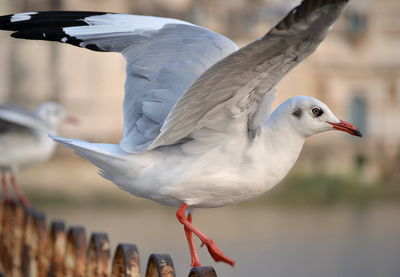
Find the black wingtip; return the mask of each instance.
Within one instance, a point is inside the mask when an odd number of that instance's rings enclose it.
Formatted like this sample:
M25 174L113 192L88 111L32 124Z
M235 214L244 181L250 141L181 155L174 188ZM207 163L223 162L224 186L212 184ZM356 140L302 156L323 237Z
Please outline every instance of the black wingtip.
M344 5L350 0L323 0L325 1L317 0L303 0L300 5L291 10L288 15L277 24L274 29L278 30L287 29L294 24L300 21L308 16L312 12L325 6L332 5Z
M63 28L69 27L84 26L89 24L84 19L88 17L109 14L105 12L65 11L47 11L43 12L33 12L12 14L3 16L0 16L0 30L14 31L11 35L11 37L21 39L40 40L53 41L65 43L80 47L83 47L95 51L106 51L93 44L85 44L83 40L76 38L65 33Z
M0 29L2 30L21 31L29 29L55 28L59 28L88 25L83 19L87 17L106 14L106 12L93 12L71 11L38 11L40 12L35 12L19 13L1 16L0 17ZM18 20L18 14L20 17Z

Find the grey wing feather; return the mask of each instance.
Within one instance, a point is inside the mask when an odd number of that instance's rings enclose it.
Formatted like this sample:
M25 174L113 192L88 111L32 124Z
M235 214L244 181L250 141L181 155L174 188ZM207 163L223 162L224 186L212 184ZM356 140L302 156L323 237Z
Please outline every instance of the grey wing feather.
M123 107L124 113L124 134L120 145L126 152L136 152L145 151L147 147L160 133L160 129L172 107L178 99L197 78L210 66L238 49L235 43L221 35L201 27L180 20L147 16L91 12L72 12L60 11L58 12L35 12L10 15L0 17L0 29L13 31L12 36L18 38L57 41L97 51L106 51L121 52L127 61L126 72L125 94Z
M261 125L260 113L266 117L271 108L264 109L264 105L270 106L273 97L266 96L280 80L289 71L312 53L324 38L329 28L339 15L347 0L306 0L293 10L261 39L257 40L233 53L211 67L196 80L179 100L168 115L159 135L150 146L149 149L155 148L159 146L173 144L195 131L207 126L217 115L226 117L224 121L234 123L236 118L246 117L250 136Z
M20 130L20 127L48 132L51 128L49 124L45 121L39 117L38 117L36 113L15 105L10 104L6 105L0 105L0 120L7 122L7 126L16 125Z
M230 40L218 34L196 26L170 24L152 35L146 40L129 47L122 52L127 61L127 78L125 86L124 113L124 134L120 145L125 151L132 152L145 151L147 148L160 133L160 129L171 109L178 99L197 78L208 68L219 60L236 50L237 46Z

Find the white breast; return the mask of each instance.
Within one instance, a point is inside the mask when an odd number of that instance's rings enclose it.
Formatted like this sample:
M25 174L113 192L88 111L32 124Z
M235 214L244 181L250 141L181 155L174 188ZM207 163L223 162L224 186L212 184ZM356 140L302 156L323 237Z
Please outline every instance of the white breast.
M194 155L193 152L189 155L176 146L157 149L149 152L131 156L129 164L133 168L124 171L127 175L119 175L118 180L109 178L124 189L138 196L148 198L166 205L178 206L183 202L195 207L218 207L240 202L259 196L281 181L293 165L299 155L302 144L297 146L297 151L280 146L276 143L272 143L263 135L250 143L241 139L232 140L216 146L201 154Z

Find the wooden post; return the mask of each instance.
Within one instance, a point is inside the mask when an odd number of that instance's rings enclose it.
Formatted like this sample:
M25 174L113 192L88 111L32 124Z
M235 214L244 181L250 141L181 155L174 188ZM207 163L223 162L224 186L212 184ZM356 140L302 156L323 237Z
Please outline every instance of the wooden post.
M119 244L115 252L112 268L112 277L140 277L140 265L139 254L136 245L130 244Z
M203 267L193 267L190 272L189 275L189 277L217 277L216 273L213 267L207 266Z
M66 224L62 221L52 221L48 232L46 225L46 219L45 215L30 208L26 208L15 201L0 202L0 276L29 277L141 277L140 262L138 248L133 244L119 244L114 255L110 273L110 243L106 233L93 233L90 238L89 246L86 242L86 233L84 228L79 226L72 226L66 232ZM145 277L176 277L175 270L170 254L152 254L149 258ZM213 267L193 267L189 273L189 277L217 277Z
M86 277L108 277L109 268L110 252L110 247L108 238L107 234L103 233L93 233L91 237L87 252L87 258Z
M49 269L47 275L49 277L65 277L64 270L65 272L64 265L66 246L65 224L61 221L53 221L50 228L49 241L48 247L50 266L49 264Z
M26 217L25 229L23 245L22 256L22 266L23 276L30 277L44 277L46 276L49 263L48 258L46 254L47 235L45 215L39 212L33 210L29 210Z
M84 228L79 226L75 226L70 228L67 234L66 259L65 257L65 277L84 277L86 269L86 233Z
M152 254L149 259L147 267L146 276L147 277L176 277L175 272L172 260L169 254Z

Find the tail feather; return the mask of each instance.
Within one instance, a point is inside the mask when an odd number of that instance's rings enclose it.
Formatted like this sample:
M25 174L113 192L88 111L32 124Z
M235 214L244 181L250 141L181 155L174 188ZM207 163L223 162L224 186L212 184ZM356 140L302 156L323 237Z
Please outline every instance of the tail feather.
M70 148L74 150L77 154L91 162L99 168L99 174L103 177L117 184L123 170L128 170L126 161L124 156L128 155L122 151L119 145L110 144L92 143L86 141L74 139L64 138L52 135L48 136L53 139L53 140Z

